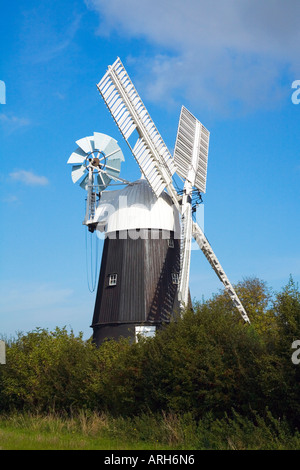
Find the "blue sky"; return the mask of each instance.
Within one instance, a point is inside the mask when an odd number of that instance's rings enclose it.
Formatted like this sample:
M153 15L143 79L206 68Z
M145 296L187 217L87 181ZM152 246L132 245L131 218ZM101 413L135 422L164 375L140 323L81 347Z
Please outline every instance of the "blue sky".
M300 106L292 103L292 81L300 79L300 62L298 50L300 31L298 23L300 5L297 0L239 0L150 0L112 0L38 1L12 0L2 3L0 23L0 79L6 84L6 104L0 104L1 209L0 334L12 337L18 331L28 332L38 326L48 328L67 326L90 337L95 293L90 293L87 282L85 229L82 225L85 207L84 191L72 183L67 159L76 146L75 141L96 131L106 133L118 140L126 159L121 172L123 179L133 180L139 178L139 170L95 87L110 64L120 57L171 152L174 146L181 105L186 106L211 132L205 207L205 232L232 283L253 275L263 280L276 291L286 284L291 273L298 283L300 276L299 220L300 134ZM190 288L193 299L208 298L222 287L200 250L192 252Z

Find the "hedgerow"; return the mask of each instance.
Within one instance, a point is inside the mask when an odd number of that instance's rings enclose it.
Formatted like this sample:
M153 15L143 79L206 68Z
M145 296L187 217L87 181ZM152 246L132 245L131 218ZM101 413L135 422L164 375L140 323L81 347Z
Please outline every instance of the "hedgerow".
M198 422L209 414L214 420L231 419L235 414L253 422L253 416L271 416L276 420L282 420L294 429L300 425L300 410L298 400L300 389L300 366L291 361L293 341L300 340L300 293L292 278L281 292L273 294L263 281L256 279L248 279L238 284L236 289L251 320L251 325L245 324L232 304L225 292L220 292L207 301L199 302L170 324L159 330L154 338L142 339L137 343L131 344L125 339L106 341L97 349L91 340L83 340L82 334L77 335L65 328L57 328L53 331L38 329L25 334L20 333L7 344L7 364L0 367L0 411L5 412L16 410L69 413L81 410L88 410L126 418L159 412L191 416Z

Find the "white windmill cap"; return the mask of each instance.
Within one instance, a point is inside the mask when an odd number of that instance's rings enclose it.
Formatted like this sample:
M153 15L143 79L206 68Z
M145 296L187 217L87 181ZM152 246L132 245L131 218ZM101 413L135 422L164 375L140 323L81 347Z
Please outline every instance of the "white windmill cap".
M123 190L111 191L103 191L99 206L96 210L95 217L98 221L98 229L107 233L125 230L146 229L157 229L166 230L172 232L180 233L179 214L168 194L164 192L157 198L151 189L146 179L139 179L139 180L126 186Z

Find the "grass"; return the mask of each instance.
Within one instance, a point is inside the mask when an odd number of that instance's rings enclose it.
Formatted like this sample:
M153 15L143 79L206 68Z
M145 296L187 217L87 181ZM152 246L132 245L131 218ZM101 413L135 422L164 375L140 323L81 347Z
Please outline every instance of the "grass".
M74 416L62 417L53 413L46 415L23 413L15 413L7 415L0 415L0 450L212 450L300 450L300 436L298 432L291 433L286 424L269 416L264 419L257 417L251 421L238 415L230 419L215 420L208 416L197 422L188 414L180 417L173 415L143 415L138 417L126 418L120 417L116 418L94 412L90 413L81 411Z
M53 434L49 432L29 431L25 429L21 430L16 430L12 428L10 428L0 430L0 450L134 450L140 450L153 449L153 447L148 445L143 442L126 442L99 436L97 437L86 436L79 433L75 434L61 433ZM156 449L165 449L165 446L157 446Z
M153 441L147 442L142 438L139 439L134 427L129 435L125 429L125 422L121 419L116 420L111 419L109 425L107 418L95 413L88 415L82 412L78 416L69 418L63 418L54 414L45 415L21 414L14 414L0 417L0 450L144 450L155 449L160 450L173 448L168 445Z

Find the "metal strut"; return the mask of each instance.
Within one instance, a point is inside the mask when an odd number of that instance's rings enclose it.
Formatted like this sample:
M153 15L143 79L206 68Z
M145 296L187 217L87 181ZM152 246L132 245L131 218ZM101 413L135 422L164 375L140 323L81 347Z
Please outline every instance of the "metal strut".
M239 311L241 315L246 322L250 323L249 318L243 306L236 293L227 276L215 254L212 249L207 239L201 229L197 224L193 222L192 228L193 232L193 236L210 264L220 280L223 284L227 292L232 300L234 305Z

